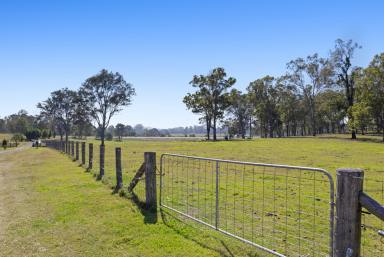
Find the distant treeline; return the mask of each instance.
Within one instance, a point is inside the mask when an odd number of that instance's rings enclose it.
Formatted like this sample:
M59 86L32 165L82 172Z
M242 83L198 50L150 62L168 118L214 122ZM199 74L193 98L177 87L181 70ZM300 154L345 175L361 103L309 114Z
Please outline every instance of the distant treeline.
M229 135L239 135L244 138L248 131L249 135L256 133L263 137L282 137L315 135L325 133L333 133L349 131L355 140L357 131L363 134L369 132L382 133L384 141L384 53L376 55L366 68L353 66L353 57L360 46L351 40L345 41L338 39L335 43L335 47L330 51L329 56L321 57L316 53L303 58L298 58L287 63L286 73L279 77L265 76L250 82L245 93L233 88L237 80L233 77L228 77L224 69L220 67L214 69L206 75L194 75L190 83L195 90L184 97L183 101L188 109L201 116L200 121L206 125L206 134L208 138L212 132L214 141L218 124L223 124L227 127Z
M44 138L48 138L60 136L60 131L54 126L55 124L49 122L39 115L29 115L27 111L21 109L19 112L0 119L0 133L20 134L25 135L27 139ZM162 129L146 127L141 124L134 125L134 126L117 123L119 124L109 126L106 130L106 139L111 140L114 136L115 138L141 136L155 137L170 136L188 136L205 135L205 126L196 126L178 127L166 129ZM90 136L100 137L101 132L90 122L80 126L77 124L72 127L70 135L75 137L82 138Z
M361 47L351 40L345 41L338 39L327 57L321 57L316 53L303 58L298 58L287 63L286 73L278 77L266 76L250 82L244 93L232 87L237 83L235 77L228 77L224 69L220 67L214 69L205 75L194 75L190 83L194 90L182 99L188 109L200 116L201 126L171 128L167 129L147 128L140 124L133 126L121 123L111 126L110 121L115 114L131 104L135 91L132 85L124 80L122 75L103 69L97 74L86 79L77 90L63 88L52 92L49 98L37 105L41 113L33 117L23 110L0 120L0 132L20 133L25 134L32 129L38 129L42 135L59 136L67 141L69 136L82 137L92 135L100 138L103 145L105 139L120 138L130 136L169 136L173 135L194 136L204 134L209 139L217 140L217 133L224 132L229 138L235 136L242 137L258 135L265 137L313 136L324 133L340 133L349 132L354 140L357 133L382 133L384 141L384 53L374 56L368 67L358 67L353 65L353 56Z

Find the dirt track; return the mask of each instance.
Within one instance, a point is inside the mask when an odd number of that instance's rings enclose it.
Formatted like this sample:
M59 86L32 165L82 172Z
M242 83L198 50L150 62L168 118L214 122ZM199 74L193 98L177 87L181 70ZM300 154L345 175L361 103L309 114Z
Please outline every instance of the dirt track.
M0 151L0 247L2 242L4 234L5 228L4 222L6 213L5 214L4 204L10 197L14 197L15 196L11 194L10 189L9 183L7 183L7 180L10 179L11 175L8 171L12 168L12 162L7 161L7 156L14 154L14 153L22 151L31 147L31 143L28 143L16 148L8 150Z

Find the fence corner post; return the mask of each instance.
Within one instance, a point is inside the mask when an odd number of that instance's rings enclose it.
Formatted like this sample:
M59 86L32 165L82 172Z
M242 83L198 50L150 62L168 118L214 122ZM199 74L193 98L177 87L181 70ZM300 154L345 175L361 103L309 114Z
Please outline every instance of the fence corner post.
M343 168L341 169L337 169L337 179L336 212L336 227L335 234L334 257L360 257L361 229L361 205L359 201L359 194L362 192L363 188L364 171L360 169Z
M115 149L116 167L116 183L115 192L119 191L123 186L122 170L121 161L121 149L120 147L116 147Z
M146 208L154 212L158 211L157 210L157 199L156 178L156 153L154 152L145 152L144 154L145 168L145 181L146 203Z

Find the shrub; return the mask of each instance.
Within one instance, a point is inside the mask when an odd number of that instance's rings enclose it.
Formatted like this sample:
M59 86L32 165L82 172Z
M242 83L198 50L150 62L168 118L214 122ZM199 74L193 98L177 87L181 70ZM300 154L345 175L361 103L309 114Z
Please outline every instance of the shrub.
M19 142L20 142L24 141L25 137L24 135L17 133L19 134L12 135L14 136L10 139L15 142L17 148Z
M110 141L114 138L113 137L112 133L108 132L107 132L105 137L106 139L106 140Z
M41 137L44 139L48 138L48 131L47 130L43 130L41 133Z
M26 138L29 140L39 139L41 137L41 133L39 129L32 129L28 130L25 134Z
M2 146L5 150L7 147L7 145L8 143L6 139L3 139L2 144Z

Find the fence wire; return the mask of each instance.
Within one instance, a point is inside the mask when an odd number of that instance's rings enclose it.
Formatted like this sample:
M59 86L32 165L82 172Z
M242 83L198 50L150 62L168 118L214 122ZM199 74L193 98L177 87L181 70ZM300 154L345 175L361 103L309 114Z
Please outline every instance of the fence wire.
M160 205L172 210L231 236L279 256L332 256L329 249L332 243L333 223L333 180L326 171L319 169L229 161L180 155L164 154L158 160L157 166L161 168ZM363 208L362 221L361 253L365 257L384 257L384 223ZM121 143L123 177L124 189L128 186L144 159L144 150ZM371 171L364 177L364 192L379 202L384 203L384 171ZM105 173L104 182L113 187L116 181L115 164L115 149L113 145L105 144ZM96 177L99 173L100 159L100 145L93 143L93 167L91 171ZM140 201L145 202L145 181L138 183L134 191ZM46 142L47 146L61 151L65 150L65 145L61 142L53 140ZM89 143L86 143L84 168L88 168L89 154ZM69 143L68 152L71 158L75 157L75 144ZM152 150L157 152L158 156L168 150L155 145ZM81 161L81 144L79 144L80 155L79 165Z
M384 257L384 222L363 208L362 215L362 228L361 249L361 253L363 257ZM377 201L384 204L384 171L376 173L368 173L364 180L364 192Z
M170 154L164 154L161 158L161 175L160 204L162 208L167 208L213 228L223 233L279 256L332 256L334 201L334 193L332 177L325 171L320 169L251 163L212 159Z

